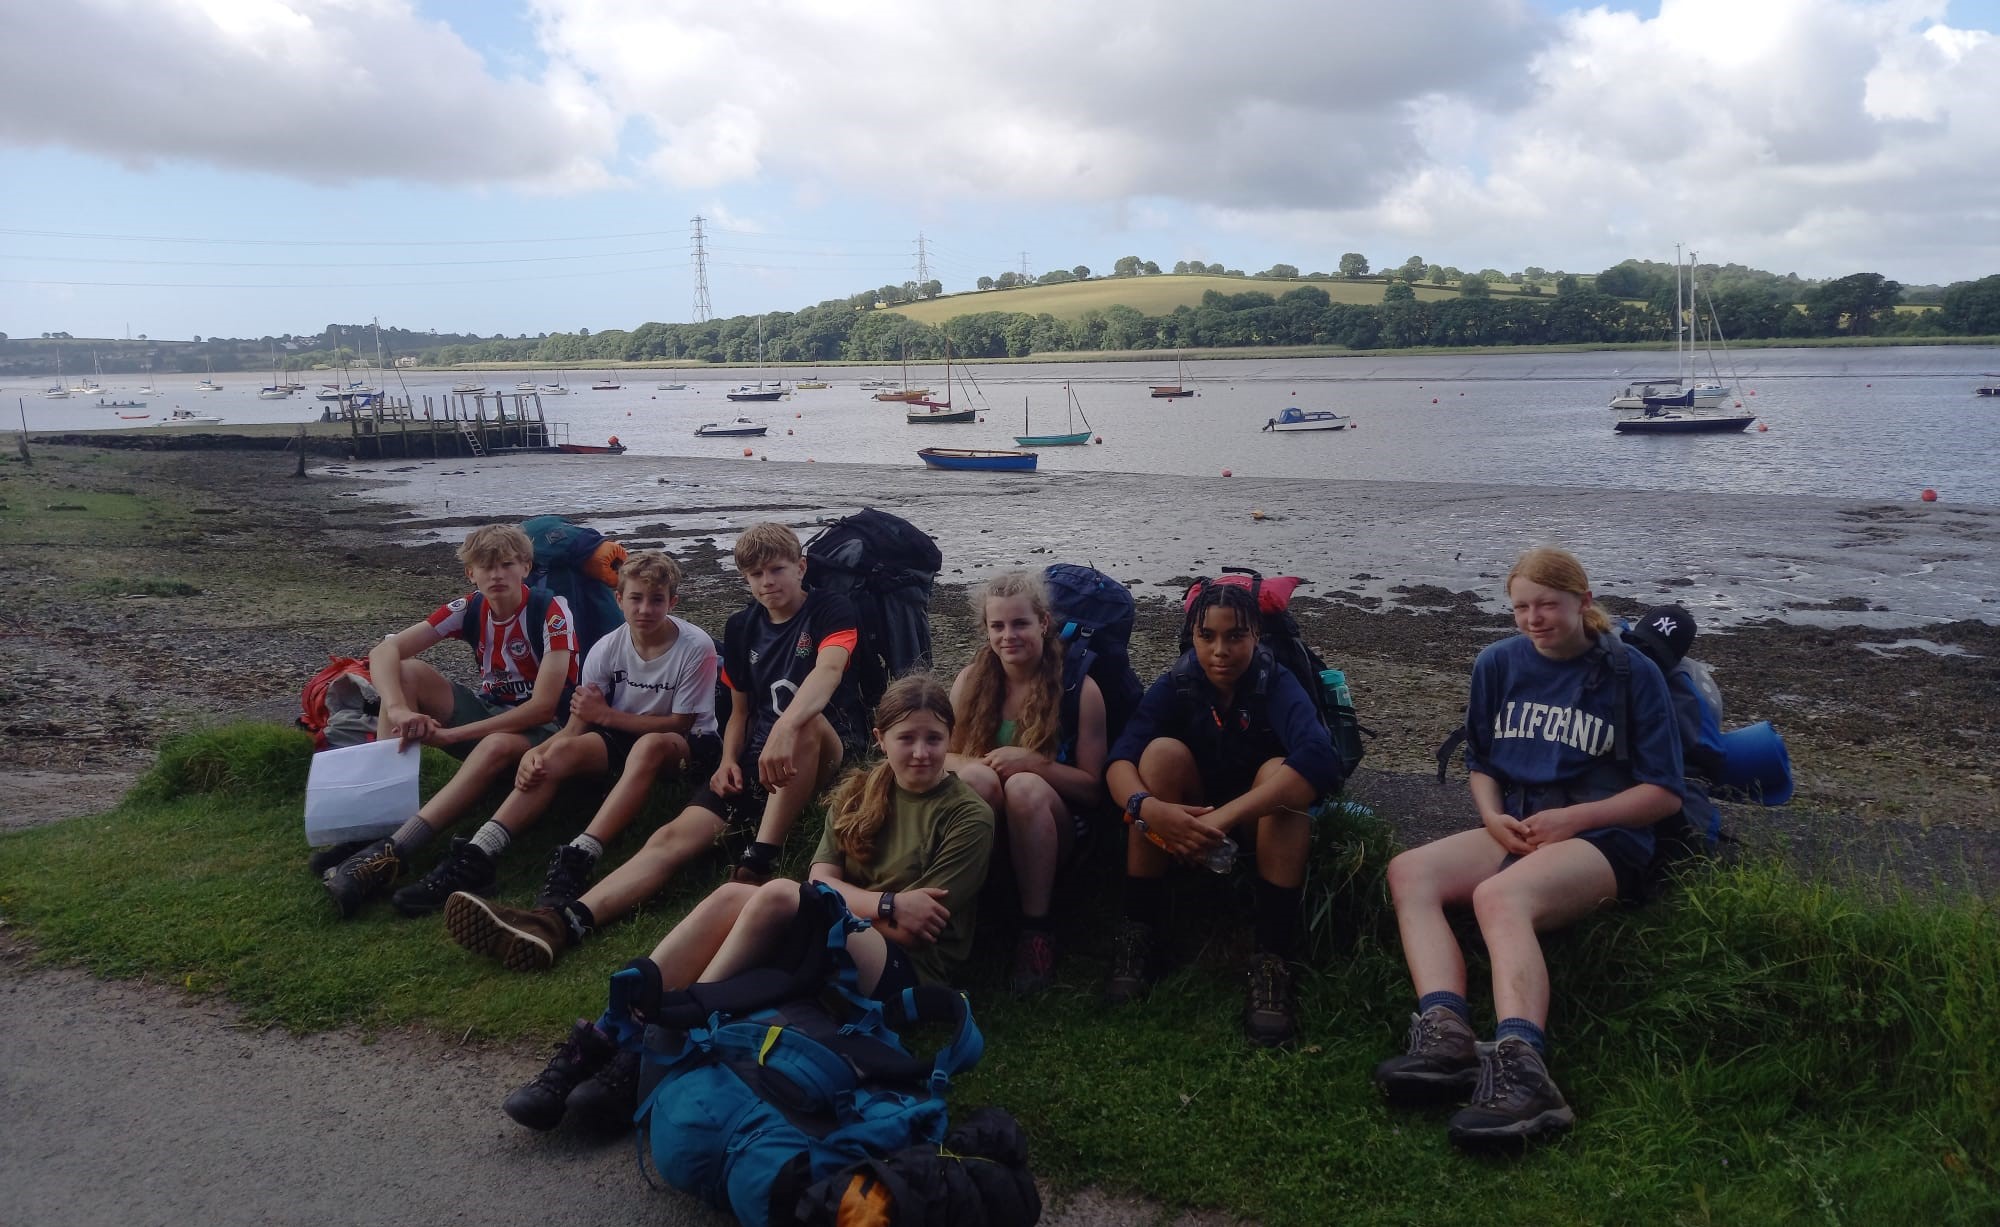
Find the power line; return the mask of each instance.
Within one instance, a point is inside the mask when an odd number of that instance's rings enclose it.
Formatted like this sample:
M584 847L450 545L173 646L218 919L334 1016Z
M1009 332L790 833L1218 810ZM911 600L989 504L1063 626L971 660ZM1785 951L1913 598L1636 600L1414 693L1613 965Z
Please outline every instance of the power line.
M487 265L524 264L655 255L682 250L662 247L611 252L583 253L535 257L507 257L465 260L367 262L343 261L325 262L303 261L274 262L262 261L196 261L1 254L0 260L98 264L135 266L238 268L326 268L339 269L453 267Z

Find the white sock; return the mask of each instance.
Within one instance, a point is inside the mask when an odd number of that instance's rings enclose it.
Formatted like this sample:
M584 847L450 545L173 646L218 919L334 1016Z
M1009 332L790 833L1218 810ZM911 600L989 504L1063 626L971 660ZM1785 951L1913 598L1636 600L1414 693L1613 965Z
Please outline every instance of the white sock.
M496 821L488 821L476 832L471 841L473 845L479 848L491 858L497 859L511 843L511 833Z
M391 837L399 856L408 854L422 848L433 839L435 832L420 816L413 816Z
M603 844L597 839L587 834L581 834L570 841L570 846L577 848L586 852L594 863L601 857L604 851Z

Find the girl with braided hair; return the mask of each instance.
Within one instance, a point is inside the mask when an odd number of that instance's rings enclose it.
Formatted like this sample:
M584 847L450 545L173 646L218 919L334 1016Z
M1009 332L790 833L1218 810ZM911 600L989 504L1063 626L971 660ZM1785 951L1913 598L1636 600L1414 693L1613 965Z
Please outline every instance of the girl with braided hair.
M1053 985L1055 950L1049 920L1055 876L1086 834L1090 811L1102 798L1101 780L1107 744L1105 705L1097 682L1084 674L1066 691L1064 648L1054 630L1047 584L1038 572L1012 571L994 576L973 592L972 607L985 631L985 643L952 683L951 702L957 716L947 765L991 807L1001 825L1014 872L1021 918L1010 981L1016 995L1029 996Z
M1310 833L1308 809L1318 798L1339 789L1343 774L1329 735L1301 683L1260 644L1260 612L1250 587L1204 582L1186 612L1190 649L1150 687L1110 754L1106 785L1128 823L1124 912L1104 999L1115 1006L1142 996L1156 971L1154 953L1166 899L1167 871L1176 860L1193 865L1209 864L1225 840L1251 848L1254 866L1253 913L1255 941L1244 1019L1246 1035L1256 1045L1275 1046L1292 1040L1297 1029L1291 962L1298 945L1302 891Z
M872 923L846 939L861 991L882 1002L920 984L946 984L971 952L979 892L986 877L993 840L993 813L974 791L945 767L954 714L945 688L927 674L912 674L892 682L875 709L873 735L881 756L846 772L829 805L825 829L812 861L810 879L834 888L851 914ZM668 933L650 955L664 990L724 980L773 960L785 947L800 908L800 883L778 878L761 885L724 882ZM618 1054L610 1039L589 1020L578 1020L568 1039L540 1075L510 1095L503 1109L520 1124L550 1130L581 1097L593 1116L629 1120L636 1102L637 1054Z

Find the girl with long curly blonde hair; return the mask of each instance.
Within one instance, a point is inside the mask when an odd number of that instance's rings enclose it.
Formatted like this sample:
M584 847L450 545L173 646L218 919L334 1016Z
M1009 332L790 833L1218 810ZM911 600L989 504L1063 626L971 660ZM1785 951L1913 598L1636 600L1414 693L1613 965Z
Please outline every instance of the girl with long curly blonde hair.
M1064 646L1055 632L1046 582L1038 572L1012 571L993 576L973 593L972 607L986 640L952 684L951 700L958 717L951 744L950 767L990 805L1001 822L1016 876L1021 917L1011 981L1014 992L1026 996L1052 985L1055 953L1049 922L1055 876L1086 829L1091 809L1100 802L1107 737L1103 696L1095 681L1083 675L1065 695Z

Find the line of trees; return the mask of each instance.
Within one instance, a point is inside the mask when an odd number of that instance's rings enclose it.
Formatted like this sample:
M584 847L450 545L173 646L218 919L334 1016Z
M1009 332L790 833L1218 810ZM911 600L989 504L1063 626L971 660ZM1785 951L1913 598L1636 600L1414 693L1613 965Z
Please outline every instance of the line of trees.
M1639 342L1670 339L1675 298L1671 266L1630 261L1598 274L1592 284L1567 273L1555 276L1551 294L1493 296L1488 281L1512 279L1494 270L1460 274L1458 296L1419 302L1412 282L1431 278L1431 265L1414 256L1399 267L1380 304L1339 303L1310 282L1285 291L1206 292L1199 304L1152 316L1125 305L1090 311L1077 320L999 310L956 316L939 328L919 324L896 312L870 309L880 291L760 317L766 357L774 362L937 360L948 337L953 353L969 358L1092 351L1334 344L1352 349ZM1794 302L1785 277L1727 266L1703 277L1704 300L1728 339L1860 336L1911 337L2000 335L2000 274L1947 287L1934 311L1897 312L1900 285L1876 273L1859 273L1805 287ZM551 366L624 361L754 362L758 356L760 316L740 316L701 323L648 323L634 329L485 338L382 329L386 354L441 365L519 362ZM272 347L288 372L372 360L372 330L347 324L312 335L174 343L0 338L0 374L46 375L60 350L67 373L89 371L92 353L105 373L268 370Z

